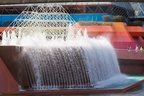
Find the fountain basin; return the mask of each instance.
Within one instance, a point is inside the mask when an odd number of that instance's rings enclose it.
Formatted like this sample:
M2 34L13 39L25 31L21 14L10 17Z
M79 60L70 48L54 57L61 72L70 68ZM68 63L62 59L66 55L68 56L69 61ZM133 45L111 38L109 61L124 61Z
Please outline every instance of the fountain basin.
M22 89L26 90L25 91L13 90L15 91L1 92L0 90L0 93L7 94L84 94L101 93L107 93L113 92L111 93L118 92L124 92L139 88L143 82L143 80L133 81L125 85L121 86L117 86L106 88L99 88L101 89L94 88L91 86L90 81L88 77L84 77L87 78L83 83L84 85L88 85L82 88L69 89L65 88L59 89L45 90L28 90L34 85L31 85L31 82L36 82L34 81L30 81L29 77L27 76L32 76L33 78L33 75L31 74L28 75L28 72L24 69L26 68L30 68L32 67L27 67L22 64L19 64L18 58L21 56L22 47L16 48L18 47L12 46L0 46L0 54L1 60L2 66L6 66L5 69L8 69L9 74L12 74L11 78L15 81L13 84L16 85L15 89L18 89L18 85L21 85ZM86 70L82 69L85 71L81 71L83 75L87 76L89 76L85 74L88 74ZM7 87L11 89L8 90L10 90L14 89L11 87ZM84 69L86 67L82 65ZM31 69L30 69L28 70L33 70ZM79 76L78 78L80 79ZM10 84L9 86L11 86Z
M33 69L33 68L29 59L26 54L24 57L21 57L22 53L23 47L7 46L1 46L0 49L0 56L2 60L12 75L15 79L18 84L22 86L22 89L29 89L34 88L33 85L37 84L36 78L34 77L35 73L34 71L39 70L37 69ZM55 85L55 86L59 85L60 86L59 88L67 87L64 83L69 83L73 85L71 86L77 86L78 88L81 87L80 88L84 86L91 87L90 85L90 81L88 77L87 72L84 65L79 65L81 66L77 66L79 68L77 69L69 69L67 73L71 73L71 75L70 76L66 76L70 74L58 74L57 72L63 73L63 69L64 70L66 69L62 68L67 66L59 66L59 69L51 69L48 67L50 66L44 66L49 69L47 71L46 69L44 73L44 69L41 71L43 76L41 77L47 79L47 80L45 83L43 80L43 86L47 85L51 86L48 89L52 86ZM74 73L75 71L80 73L75 78L79 79L77 80L73 80ZM69 77L74 81L69 81L69 79L65 80L63 79L67 79L64 77ZM49 80L47 76L44 75L47 75L51 77ZM53 67L57 67L55 65L49 67ZM72 65L66 65L69 67ZM76 68L76 66L72 66L72 67ZM81 81L83 82L78 82L78 80ZM78 56L80 60L80 58L82 57ZM83 62L81 61L76 61L79 62ZM78 64L82 64L84 63L80 63ZM82 85L79 86L79 84L80 84ZM75 48L74 50L76 51ZM43 62L42 60L41 62Z
M144 51L139 51L137 52L134 50L129 51L125 49L116 49L116 52L118 59L121 71L123 73L127 74L144 75L144 58L143 60L144 56Z

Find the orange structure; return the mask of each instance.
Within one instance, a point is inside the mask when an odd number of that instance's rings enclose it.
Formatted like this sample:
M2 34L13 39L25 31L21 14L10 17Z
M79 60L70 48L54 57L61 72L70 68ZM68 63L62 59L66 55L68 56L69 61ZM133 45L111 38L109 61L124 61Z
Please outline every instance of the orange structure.
M88 26L84 25L86 26L83 26L79 24L74 25L77 26L83 29L83 31L86 27L87 28L88 34L91 37L95 37L99 35L102 35L109 34L110 37L111 35L111 41L114 47L118 49L127 49L128 46L131 46L133 50L135 47L135 45L144 46L144 28L139 26L128 26L124 23L120 22L114 22L113 21L112 26L104 26L106 25L98 26L99 25Z
M128 46L132 46L133 49L137 43L138 45L143 46L144 46L144 39L143 41L144 35L144 29L143 27L135 26L126 26L124 23L118 22L115 23L113 23L112 26L83 26L77 23L78 24L75 24L76 27L80 27L83 31L86 27L87 28L88 34L91 37L95 37L99 35L106 35L104 34L111 36L111 41L113 45L116 49L116 51L120 67L122 73L131 74L139 74L143 75L144 73L144 59L143 61L144 56L143 52L137 52L133 51L129 52L130 51L125 50ZM22 70L18 70L20 69L20 66L15 62L17 61L17 57L21 54L17 52L15 46L1 46L0 49L0 94L13 94L26 95L45 94L86 94L105 93L124 92L132 90L141 86L138 85L141 85L144 81L136 82L136 83L121 89L115 89L89 90L56 90L36 91L19 91L19 89L18 85L23 85L24 89L27 88L28 84L29 84L27 79L25 78L26 72L27 71ZM2 31L7 27L1 27L0 30L0 32L4 32ZM21 77L18 72L22 72L23 75ZM26 67L22 67L21 65L22 69Z
M125 86L124 86L113 88L93 89L68 89L50 90L28 90L29 87L27 86L31 86L29 82L31 80L25 75L28 75L25 69L26 68L24 64L19 64L17 61L17 59L20 55L21 57L21 51L17 51L17 47L13 46L1 46L0 49L0 96L1 94L3 95L7 94L12 95L12 94L19 95L76 95L91 94L106 93L110 93L127 92L132 91L140 89L144 81L142 80L138 80L131 83ZM127 61L127 57L131 56L132 59L136 57L136 59L139 59L139 56L142 60L144 58L144 54L139 54L135 52L129 52L129 53L125 50L116 50L117 53L120 58L120 63L123 64L123 59L126 59ZM142 68L144 68L143 65L138 65L140 66L134 65L133 65L131 69L128 64L124 68L125 64L119 67L123 68L126 69L126 70L121 69L124 72L130 73L131 70L134 74L136 71L138 75L139 74L143 73L143 69ZM21 88L24 89L23 91L19 90L18 84L20 86L21 84ZM135 59L133 62L137 62ZM141 69L142 70L139 70L139 66ZM22 50L22 47L20 47L21 49L19 50ZM140 62L142 62L143 64L144 60ZM129 68L129 70L128 70L125 68ZM29 74L30 77L32 75L30 74ZM125 54L122 53L124 52Z
M75 26L76 27L81 28L83 30L86 28L88 32L89 37L95 37L99 35L107 35L107 33L110 37L111 35L111 42L116 49L127 49L128 46L131 46L134 50L136 45L140 46L144 46L144 27L136 26L128 26L124 23L120 22L113 22L111 26L101 25L102 26L96 25L89 25L91 26L83 25L85 26L78 24L80 23L76 23ZM6 27L0 27L0 32L3 32Z
M116 50L117 55L120 67L122 73L131 74L144 74L144 53L141 51L136 52L135 50L135 46L138 45L138 47L143 46L144 46L144 27L136 26L128 26L124 23L120 22L114 22L113 21L112 26L103 26L105 25L100 26L96 25L97 26L83 26L79 24L74 25L82 28L83 31L86 27L87 28L88 34L91 37L95 37L99 35L102 35L109 34L108 36L112 37L110 38L111 42L115 48ZM131 46L131 50L129 51L126 49L130 46Z

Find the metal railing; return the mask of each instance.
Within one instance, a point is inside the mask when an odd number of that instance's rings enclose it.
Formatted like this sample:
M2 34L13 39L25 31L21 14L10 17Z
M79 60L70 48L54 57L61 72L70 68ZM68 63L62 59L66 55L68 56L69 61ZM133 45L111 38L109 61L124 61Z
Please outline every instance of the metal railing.
M130 3L133 8L135 11L135 17L144 17L144 3L140 2L132 2Z

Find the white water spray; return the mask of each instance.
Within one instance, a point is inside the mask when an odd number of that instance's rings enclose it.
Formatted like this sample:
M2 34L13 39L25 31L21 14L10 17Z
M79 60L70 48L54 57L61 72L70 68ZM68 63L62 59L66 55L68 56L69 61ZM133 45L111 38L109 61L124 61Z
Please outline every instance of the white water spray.
M23 58L25 58L25 55L30 60L33 71L34 78L30 78L32 79L36 80L36 83L32 85L34 86L31 88L36 89L43 90L47 89L51 89L68 88L68 89L75 88L104 88L109 87L115 85L119 85L123 83L125 83L129 81L126 77L121 74L120 71L117 60L116 55L112 46L108 40L104 37L100 36L96 38L89 38L87 35L86 29L85 29L82 36L81 31L78 31L76 35L72 36L73 38L66 39L66 41L64 40L56 40L58 39L47 40L45 35L39 32L36 33L32 36L27 36L20 39L22 40L18 43L19 45L17 46L23 46ZM17 40L18 39L14 36L13 35L13 40ZM73 26L69 27L72 31L73 32ZM121 82L121 80L123 80L126 82ZM69 70L71 70L70 72L69 74Z
M29 32L30 34L27 35L23 33L24 29L23 30L20 26L18 32L20 34L14 34L12 31L11 33L7 32L8 33L4 32L3 33L2 45L9 45L22 46L23 50L21 51L22 55L19 59L21 59L18 61L26 61L19 63L25 65L26 67L25 71L27 72L29 80L30 86L32 84L31 89L43 90L52 89L57 89L61 88L74 89L81 88L79 89L86 88L103 88L110 87L114 85L118 85L123 84L129 81L126 77L121 74L118 64L115 52L112 46L108 40L104 37L100 36L96 38L89 38L87 35L87 31L85 28L84 32L80 31L76 32L76 36L73 27L70 25L68 29L67 37L65 40L63 34L61 39L58 39L56 35L54 34L51 39L47 39L47 35L42 31L43 27L38 25L38 28L40 27L40 30L35 30L37 26L37 25L43 24L47 24L47 22L43 22L37 23L32 27L34 17L28 20L32 22L30 26L26 25L28 22L24 25L22 27L30 27L31 30L24 30L26 31L25 32ZM37 20L40 17L37 17L35 13L39 14L38 15L42 14L42 12L39 13L37 12L30 13L35 15ZM121 80L123 80L126 82L121 82ZM34 76L32 76L28 74L32 74ZM33 34L30 33L34 32ZM47 25L42 25L45 26Z

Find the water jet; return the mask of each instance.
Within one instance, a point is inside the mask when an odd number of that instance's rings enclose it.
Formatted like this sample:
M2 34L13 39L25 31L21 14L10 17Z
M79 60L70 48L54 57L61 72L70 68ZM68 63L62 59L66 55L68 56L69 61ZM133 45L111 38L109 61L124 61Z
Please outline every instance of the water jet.
M86 34L86 30L80 31L75 30L72 26L74 23L73 19L71 19L67 13L64 13L63 7L59 6L44 6L31 7L27 7L22 13L3 33L2 46L0 46L0 54L1 60L0 64L4 67L4 72L10 75L10 81L13 81L14 85L9 85L16 89L13 91L6 89L9 92L2 92L0 89L0 92L4 93L15 94L83 94L109 92L122 92L127 91L136 87L142 83L142 81L137 81L128 79L125 75L121 74L114 49L110 43L106 38L102 36L98 36L97 38L89 38ZM53 22L52 21L54 17L58 17ZM6 78L7 81L3 81L4 83L9 82ZM27 9L31 9L30 13ZM123 85L123 87L117 87ZM63 19L59 17L60 15ZM10 71L5 71L8 69ZM68 18L64 18L66 16ZM58 10L60 11L53 11Z

